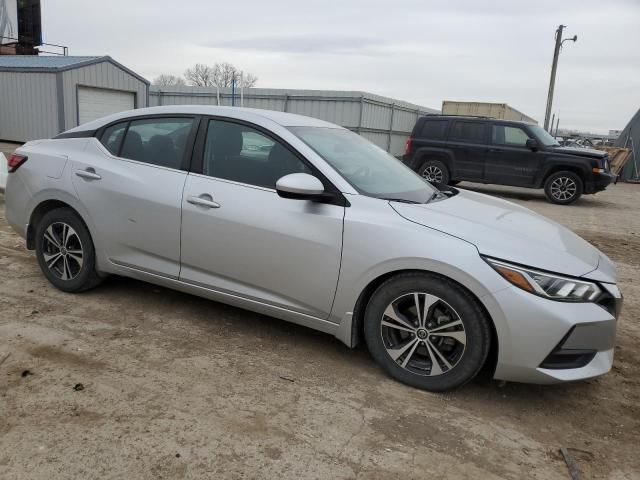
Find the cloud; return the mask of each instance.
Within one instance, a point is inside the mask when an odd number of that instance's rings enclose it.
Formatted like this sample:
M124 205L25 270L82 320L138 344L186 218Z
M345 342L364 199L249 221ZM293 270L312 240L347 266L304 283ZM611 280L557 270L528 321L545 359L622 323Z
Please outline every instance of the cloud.
M380 47L388 46L390 42L378 38L359 36L329 34L325 35L300 35L265 36L259 37L250 36L217 42L207 45L215 48L257 51L281 53L304 54L364 55L381 54Z

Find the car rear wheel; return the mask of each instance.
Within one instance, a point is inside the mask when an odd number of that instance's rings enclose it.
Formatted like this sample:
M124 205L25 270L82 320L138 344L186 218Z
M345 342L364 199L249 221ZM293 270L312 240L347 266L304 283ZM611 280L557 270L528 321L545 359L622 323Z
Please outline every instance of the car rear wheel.
M575 173L567 171L562 171L550 175L545 182L544 188L546 197L551 203L566 205L574 202L579 199L583 192L583 183L580 177Z
M57 288L66 292L81 292L94 287L100 283L101 279L95 269L95 252L92 240L87 228L77 214L69 208L59 208L46 213L36 227L36 254L40 268L48 280Z
M431 183L438 184L449 184L451 177L447 166L439 160L428 160L419 168L418 172L423 178Z
M481 369L488 355L491 339L489 323L485 313L471 294L455 283L438 275L422 273L408 273L395 276L384 282L374 293L365 311L365 337L370 353L381 367L393 378L411 386L432 391L444 391L459 387L474 378Z

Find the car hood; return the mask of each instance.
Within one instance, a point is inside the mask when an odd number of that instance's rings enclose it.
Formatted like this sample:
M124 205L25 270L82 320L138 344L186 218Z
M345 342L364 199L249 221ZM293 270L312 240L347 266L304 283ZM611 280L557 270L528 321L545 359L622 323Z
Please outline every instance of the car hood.
M576 156L586 157L599 159L605 157L607 154L607 152L588 148L564 147L551 147L554 152Z
M409 221L455 236L475 245L479 252L484 255L540 269L572 276L582 276L597 269L601 256L597 249L580 237L561 225L530 210L510 202L483 194L460 190L458 194L448 199L427 204L410 204L395 202L389 202L396 212Z

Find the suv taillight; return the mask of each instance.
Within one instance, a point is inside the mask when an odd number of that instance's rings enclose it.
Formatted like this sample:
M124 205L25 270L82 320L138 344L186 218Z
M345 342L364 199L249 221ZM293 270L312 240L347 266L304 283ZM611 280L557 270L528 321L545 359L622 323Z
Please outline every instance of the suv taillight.
M412 144L413 140L411 137L409 137L406 142L405 149L405 155L410 155L411 151Z
M25 163L28 158L29 157L21 155L13 153L9 158L7 162L8 166L8 172L11 173L15 172L21 165Z

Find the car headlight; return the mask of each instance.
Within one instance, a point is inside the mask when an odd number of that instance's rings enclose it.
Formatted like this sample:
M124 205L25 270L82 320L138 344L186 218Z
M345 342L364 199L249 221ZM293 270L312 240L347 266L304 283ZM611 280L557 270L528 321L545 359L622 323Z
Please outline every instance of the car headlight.
M601 290L596 283L539 271L511 264L490 258L483 257L501 276L514 285L531 293L554 300L562 301L587 302L593 301L601 294Z

